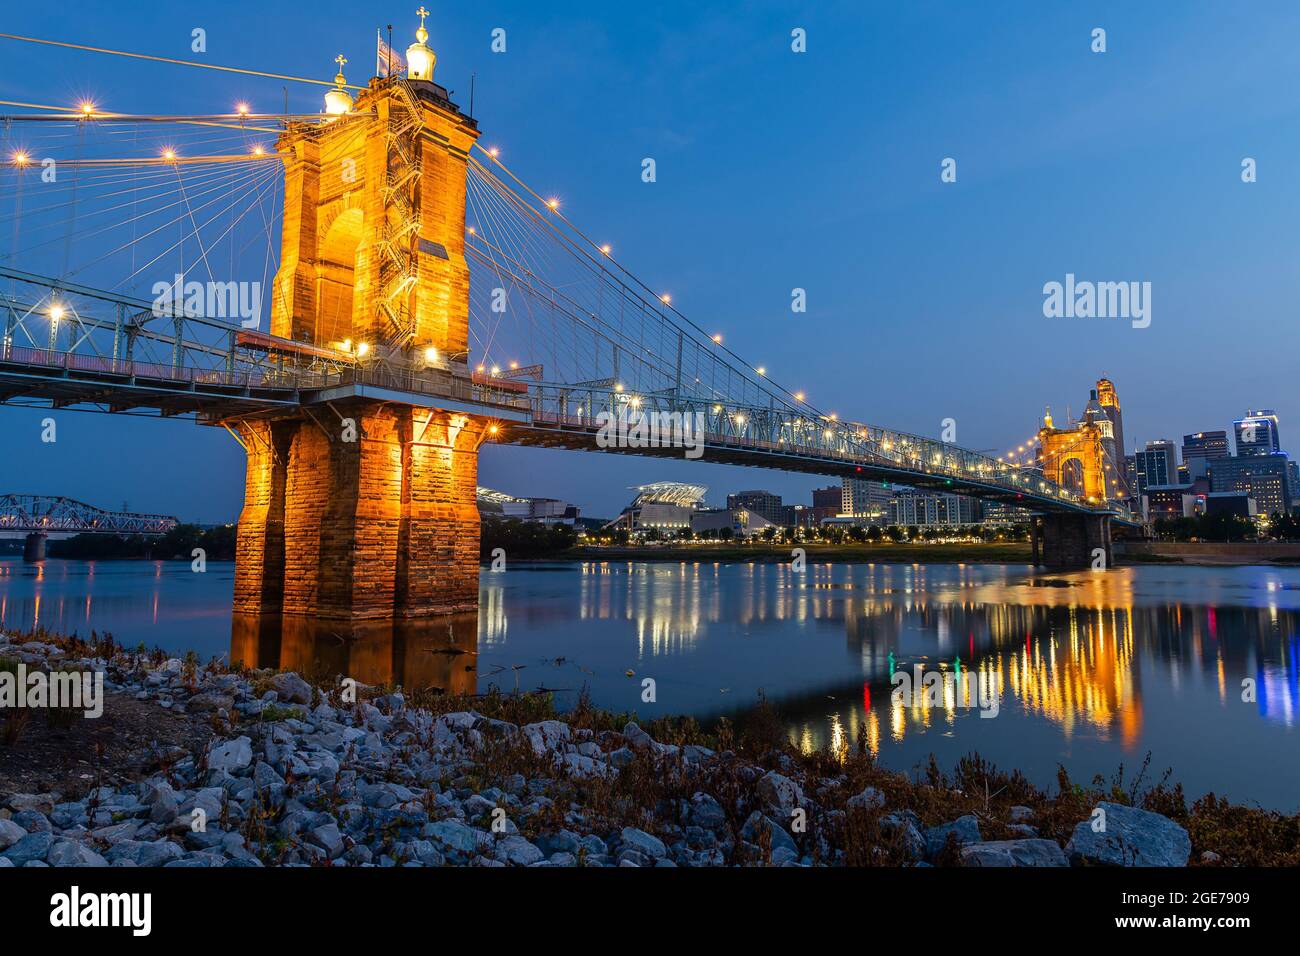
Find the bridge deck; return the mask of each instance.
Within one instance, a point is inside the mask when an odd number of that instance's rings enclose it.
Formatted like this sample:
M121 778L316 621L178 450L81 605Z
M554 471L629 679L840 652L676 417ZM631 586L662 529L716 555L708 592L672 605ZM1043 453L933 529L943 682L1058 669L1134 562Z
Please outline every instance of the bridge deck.
M498 438L503 443L658 457L683 457L683 447L620 447L603 445L598 439L601 427L591 408L612 407L621 396L608 389L532 383L524 396L511 388L430 370L349 367L331 371L278 370L226 371L112 359L60 351L12 347L0 353L0 403L61 407L91 406L103 411L127 413L149 410L164 416L194 414L207 423L240 418L300 414L303 408L354 397L487 416L505 425ZM1114 508L1065 496L1040 478L994 469L994 463L952 446L898 433L881 433L926 444L910 461L891 460L889 455L865 453L838 434L824 441L820 421L812 430L796 427L788 433L806 436L804 440L772 440L783 429L807 425L806 417L775 409L745 409L752 418L770 420L760 435L735 425L736 415L713 414L701 435L704 461L873 481L1012 504L1040 513L1110 514L1121 523L1134 523ZM691 410L711 403L650 399L668 408ZM578 400L586 400L586 415L567 411ZM939 467L921 464L937 453Z
M1080 502L1024 491L1016 491L994 483L936 471L909 469L893 463L854 458L823 449L805 448L760 440L748 440L705 434L701 461L831 477L877 481L921 490L962 495L1019 506L1036 513L1107 514L1120 524L1135 524L1126 515L1112 508L1099 508ZM502 429L498 443L659 458L683 459L682 447L601 447L598 426L574 419L564 421L537 415L527 423Z
M1083 498L1047 481L1041 474L933 439L824 415L796 400L746 387L726 398L681 375L669 387L632 389L617 375L571 383L541 381L541 365L532 379L474 373L461 363L380 360L257 333L200 315L162 313L142 300L1 267L0 273L26 288L82 297L89 303L60 325L45 321L49 347L41 347L38 303L43 297L0 296L6 335L0 343L0 403L169 416L194 414L204 423L303 415L312 407L353 398L459 412L495 420L501 442L662 457L683 455L683 448L640 448L598 441L602 417L630 422L664 414L688 423L703 443L703 457L712 462L876 481L1018 505L1034 512L1110 515L1127 524L1133 520L1110 502Z

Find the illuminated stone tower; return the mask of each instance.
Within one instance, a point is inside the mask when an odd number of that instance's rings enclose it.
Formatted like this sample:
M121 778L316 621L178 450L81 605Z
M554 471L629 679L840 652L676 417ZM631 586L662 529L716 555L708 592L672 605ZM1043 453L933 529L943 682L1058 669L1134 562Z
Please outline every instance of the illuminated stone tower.
M1037 461L1046 479L1081 494L1089 500L1100 502L1107 498L1102 442L1103 430L1099 424L1087 418L1070 429L1055 429L1050 411L1044 417L1044 426L1038 433L1038 446Z
M468 335L468 272L464 251L467 154L478 135L476 125L448 100L446 91L432 82L432 61L424 78L373 79L352 105L340 72L337 87L327 95L327 123L292 124L278 144L286 163L281 265L273 286L271 333L298 341L379 352L379 358L404 353L420 358L432 347L438 356L464 358ZM464 361L450 367L464 372Z
M354 102L344 82L342 57L323 123L290 123L277 144L285 163L282 257L273 287L271 334L355 363L344 384L304 398L307 408L277 419L239 424L248 459L245 503L238 527L235 610L345 619L408 617L477 606L479 518L475 497L478 449L486 434L486 423L467 402L469 277L464 251L467 158L478 128L433 80L435 59L422 24L408 55L409 75L372 80Z

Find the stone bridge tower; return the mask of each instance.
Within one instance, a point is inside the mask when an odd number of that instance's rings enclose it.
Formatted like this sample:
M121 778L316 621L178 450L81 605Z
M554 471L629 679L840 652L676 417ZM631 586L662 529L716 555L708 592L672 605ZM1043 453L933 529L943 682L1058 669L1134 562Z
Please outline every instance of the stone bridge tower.
M464 253L467 161L478 128L433 80L434 59L423 24L407 54L409 74L371 80L354 102L344 83L342 57L323 123L290 123L277 144L285 165L282 255L272 294L271 333L277 348L325 348L355 365L343 384L304 397L302 407L289 415L238 424L248 457L245 501L238 528L235 611L349 620L418 616L477 607L478 588L477 454L488 425L469 402L468 350L469 275Z
M1038 433L1037 460L1046 479L1063 487L1070 488L1096 503L1105 502L1109 496L1105 476L1105 456L1102 442L1103 430L1092 420L1082 421L1072 428L1056 429L1049 409L1044 418L1044 426Z
M1044 426L1038 433L1038 464L1046 479L1081 494L1093 505L1102 505L1114 495L1115 488L1108 488L1105 476L1105 453L1103 439L1108 432L1089 415L1072 428L1056 429L1049 409L1044 417ZM1110 518L1107 514L1057 514L1034 515L1031 520L1031 539L1034 565L1043 564L1050 568L1077 569L1090 568L1107 569L1113 566Z

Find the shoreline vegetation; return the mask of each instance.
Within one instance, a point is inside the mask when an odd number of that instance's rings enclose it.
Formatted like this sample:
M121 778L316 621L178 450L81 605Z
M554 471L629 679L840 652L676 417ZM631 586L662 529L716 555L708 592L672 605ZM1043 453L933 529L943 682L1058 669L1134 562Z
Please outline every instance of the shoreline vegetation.
M1189 804L1179 785L1120 767L1111 779L1074 782L1062 766L1052 792L970 753L948 772L930 762L907 773L881 767L858 740L831 751L804 753L791 745L776 710L764 700L735 724L723 719L708 733L692 718L659 718L640 726L635 716L594 708L584 694L573 710L558 714L550 694L443 695L424 690L354 685L338 674L274 672L124 648L109 636L65 637L43 632L0 635L0 670L102 671L107 692L101 719L60 711L0 710L0 865L264 866L268 865L817 866L1089 866L1095 865L1300 866L1300 817L1231 803L1211 794Z
M148 537L140 535L119 536L108 534L85 533L62 539L48 539L47 556L51 558L73 560L195 560L195 549L201 549L205 561L233 561L235 557L236 530L234 525L223 525L204 529L197 525L180 524L162 536ZM0 553L23 555L23 540L19 538L6 541Z
M805 542L795 545L781 545L765 542L746 543L732 542L663 543L553 546L544 535L512 549L497 537L483 539L482 563L491 564L494 549L501 548L509 562L575 561L683 562L688 563L736 562L775 563L791 561L793 548L801 548L808 563L961 564L1028 565L1032 558L1030 545L1019 542L826 544ZM1170 545L1162 549L1159 542L1148 552L1115 553L1116 567L1156 564L1202 566L1300 565L1300 556L1284 553L1270 554L1268 544L1240 543L1215 545L1212 553L1198 553L1196 546ZM188 550L151 546L146 542L128 539L121 548L97 542L85 548L71 543L78 539L50 543L50 558L65 560L162 560L191 561L192 548L203 546L204 538L184 542ZM234 561L233 538L227 546L204 548L206 561Z
M785 529L749 539L687 537L651 534L643 541L630 540L625 531L610 537L580 536L576 527L560 524L551 525L483 515L479 557L486 565L503 555L506 561L785 562L799 549L808 562L928 564L1029 564L1033 558L1027 528L983 529L961 540L940 537L940 529L909 527L835 527L813 534ZM1152 542L1116 543L1115 565L1170 564L1221 566L1265 564L1300 565L1297 519L1274 516L1278 541L1244 541L1244 531L1234 525L1221 529L1223 522L1202 518L1158 523L1159 539ZM207 528L183 523L159 538L83 534L47 543L50 558L77 560L178 560L233 561L237 534L234 524ZM22 540L0 542L0 553L21 554Z

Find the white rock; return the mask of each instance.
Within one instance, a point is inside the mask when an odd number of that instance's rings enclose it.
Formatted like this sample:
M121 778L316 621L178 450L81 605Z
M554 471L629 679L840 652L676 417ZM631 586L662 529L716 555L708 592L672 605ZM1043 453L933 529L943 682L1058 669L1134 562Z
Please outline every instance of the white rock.
M757 786L758 795L768 809L788 817L791 811L804 805L804 795L799 785L788 778L774 771L770 771L759 780Z
M847 806L851 808L866 809L871 809L883 807L885 803L884 794L875 787L868 786L860 793L850 797L847 801Z
M208 767L213 770L224 770L231 773L248 767L252 761L252 754L250 737L242 736L233 740L222 743L213 743L208 752Z
M0 851L6 849L11 846L27 834L27 831L10 820L6 819L0 819Z
M312 690L311 685L294 672L273 675L269 682L281 701L303 704L311 704Z
M549 750L553 750L571 739L571 730L568 724L557 720L548 720L527 725L522 728L535 754L542 755Z

